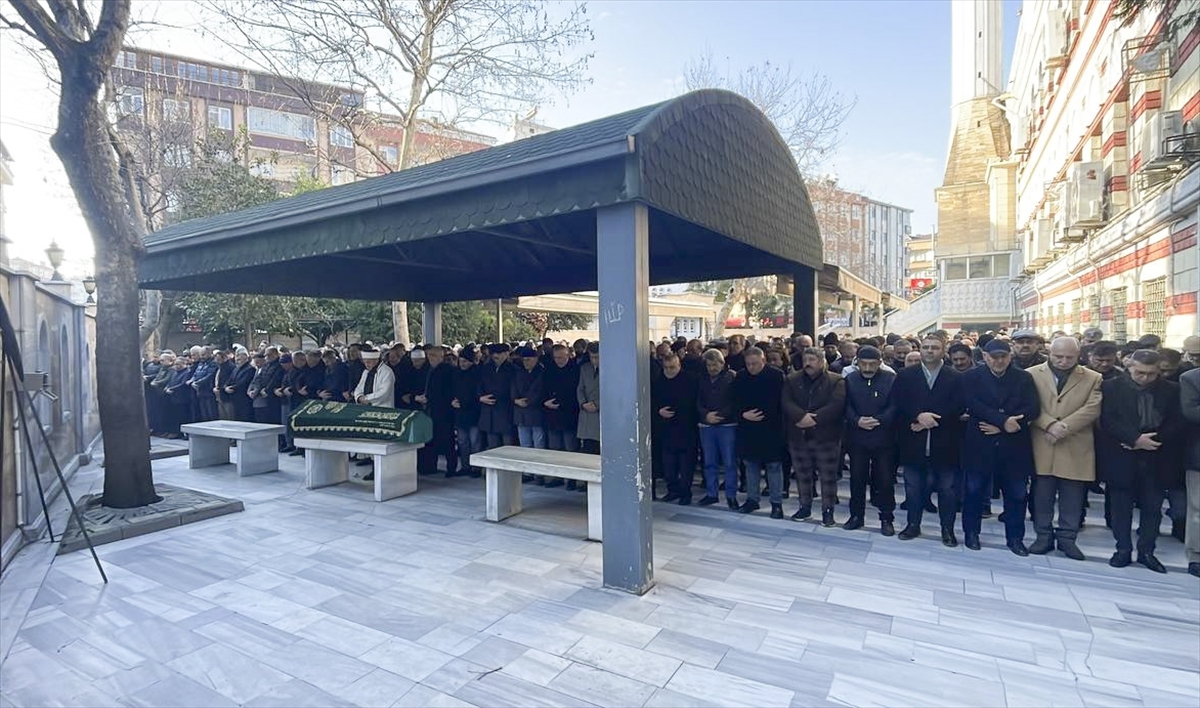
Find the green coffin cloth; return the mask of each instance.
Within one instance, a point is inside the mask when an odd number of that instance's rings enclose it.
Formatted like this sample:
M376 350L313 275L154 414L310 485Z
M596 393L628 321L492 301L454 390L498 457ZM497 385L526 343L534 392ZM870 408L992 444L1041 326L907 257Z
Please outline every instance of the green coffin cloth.
M330 401L312 400L306 402L292 414L287 423L295 437L376 439L397 442L419 444L427 442L432 438L432 421L426 414L420 411L369 406Z

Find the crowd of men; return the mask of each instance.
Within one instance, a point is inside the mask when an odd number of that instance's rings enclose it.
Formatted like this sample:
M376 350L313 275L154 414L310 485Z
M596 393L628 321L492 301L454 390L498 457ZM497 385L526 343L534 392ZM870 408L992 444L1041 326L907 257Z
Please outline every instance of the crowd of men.
M782 519L794 479L798 503L792 521L812 519L818 498L822 526L837 526L838 480L848 472L850 492L847 531L865 527L868 502L878 511L880 533L907 541L920 537L923 514L938 514L943 545L957 547L956 523L969 550L981 550L982 520L992 515L992 499L1002 498L1006 548L1020 556L1057 552L1084 561L1077 539L1089 506L1089 492L1104 495L1104 518L1115 539L1114 568L1137 562L1154 572L1167 572L1155 555L1165 499L1169 504L1173 535L1185 541L1189 574L1200 576L1200 337L1188 337L1182 351L1169 349L1153 334L1119 346L1094 328L1075 335L1056 331L1048 342L1032 330L927 334L922 337L839 338L831 333L818 343L805 333L759 343L739 335L707 343L681 338L652 346L652 452L654 481L665 483L663 501L691 505L697 468L702 471L702 507L720 503L744 515L758 511L765 490L772 518ZM444 457L446 476L481 476L469 459L480 450L509 445L598 454L600 450L599 343L577 340L571 347L546 338L540 346L499 344L460 347L361 344L303 352L264 344L255 352L194 347L185 354L165 353L144 365L151 434L178 438L180 423L218 418L278 424L308 398L424 411L433 422L433 439L419 452L418 473L433 474ZM904 528L896 534L896 484L902 474ZM526 478L527 482L561 487L563 480ZM300 455L289 439L280 438L280 451ZM1027 519L1031 514L1035 538L1025 546ZM1131 530L1134 509L1140 514L1136 544Z

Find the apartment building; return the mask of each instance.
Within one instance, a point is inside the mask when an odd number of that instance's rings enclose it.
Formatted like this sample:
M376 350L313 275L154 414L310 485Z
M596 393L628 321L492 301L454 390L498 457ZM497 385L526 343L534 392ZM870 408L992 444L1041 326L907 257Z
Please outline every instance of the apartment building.
M244 133L248 143L248 161L259 174L279 182L284 189L299 179L314 179L334 185L398 169L404 134L401 118L367 110L363 93L344 86L312 83L204 60L128 46L118 54L112 72L116 96L111 107L120 129L126 134L153 176L188 166L195 144L213 131L231 135ZM494 138L423 120L414 138L411 166L494 145ZM167 211L171 211L171 194L167 194Z
M904 241L911 235L911 210L879 201L839 187L835 178L825 177L809 181L806 186L824 241L826 262L848 270L882 292L899 294L904 291L906 270Z
M904 242L906 266L903 296L912 299L938 283L938 272L935 260L935 236L931 234L910 235Z
M1001 100L1012 128L1012 151L1016 161L1015 222L1022 248L1022 280L1016 294L1020 321L1045 332L1099 326L1108 338L1124 341L1145 334L1159 334L1170 347L1197 331L1197 295L1200 249L1195 245L1200 202L1200 78L1200 24L1196 20L1200 5L1196 0L1165 2L1126 20L1112 15L1115 4L1106 0L1024 0L1008 88Z

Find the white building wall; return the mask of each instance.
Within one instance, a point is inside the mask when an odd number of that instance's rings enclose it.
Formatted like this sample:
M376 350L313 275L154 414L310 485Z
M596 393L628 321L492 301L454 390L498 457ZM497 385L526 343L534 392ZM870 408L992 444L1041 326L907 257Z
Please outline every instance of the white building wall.
M1002 45L999 40L1002 35L1002 15L1003 3L996 0L956 0L951 3L952 41L952 84L951 103L955 105L976 97L999 94L1003 79Z

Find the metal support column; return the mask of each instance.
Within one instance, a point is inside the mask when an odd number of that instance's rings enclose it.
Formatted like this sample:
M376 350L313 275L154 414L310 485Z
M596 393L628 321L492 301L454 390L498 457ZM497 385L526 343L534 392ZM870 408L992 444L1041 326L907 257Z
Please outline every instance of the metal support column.
M851 295L851 314L850 318L851 330L851 336L855 338L859 337L859 330L861 314L861 303L858 295Z
M818 299L817 284L817 272L813 269L800 266L793 273L793 294L794 324L793 331L808 334L816 340L816 333L818 321L817 310Z
M497 299L495 303L496 309L495 313L496 317L497 327L496 343L504 343L503 311L503 299Z
M600 397L602 468L603 577L605 586L641 595L653 586L652 516L651 501L649 355L647 340L648 316L648 209L644 204L628 203L597 210L597 259L602 373Z
M422 335L424 344L442 344L442 303L437 303L427 302L423 304L423 313L422 320L423 330Z

